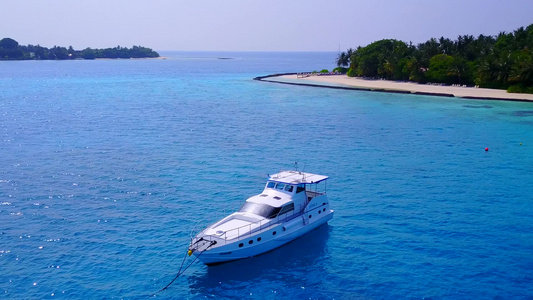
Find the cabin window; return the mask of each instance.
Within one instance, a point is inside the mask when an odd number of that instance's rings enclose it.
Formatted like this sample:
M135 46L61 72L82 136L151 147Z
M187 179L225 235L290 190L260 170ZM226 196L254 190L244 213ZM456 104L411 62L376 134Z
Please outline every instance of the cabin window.
M279 213L280 215L288 212L294 210L294 203L290 203L290 204L284 206Z
M305 185L303 184L301 184L297 186L296 194L297 193L299 193L305 191Z
M274 207L266 204L262 204L250 202L245 202L244 204L239 211L240 212L246 212L255 214L263 217L272 219L272 218L276 217L281 209L281 207Z
M283 190L285 186L285 184L281 183L277 183L276 188L276 189L281 190Z
M274 188L275 186L275 182L269 181L267 184L267 188Z
M293 186L291 185L286 185L285 187L285 191L287 191L291 193L293 192Z

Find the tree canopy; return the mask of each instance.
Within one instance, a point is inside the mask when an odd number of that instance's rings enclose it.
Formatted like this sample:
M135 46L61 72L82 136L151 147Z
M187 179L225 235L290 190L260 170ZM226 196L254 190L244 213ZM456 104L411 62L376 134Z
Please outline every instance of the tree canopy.
M140 46L134 46L130 48L118 46L114 48L96 49L87 48L83 50L74 50L71 46L67 48L56 46L49 48L43 47L39 45L36 46L32 45L22 46L16 41L10 38L4 38L0 40L0 60L56 60L79 59L115 58L148 58L159 57L160 55L151 49Z
M442 37L438 39L433 38L416 46L392 39L379 40L364 47L359 47L355 50L351 48L339 54L336 62L339 67L348 67L347 76L360 76L380 78L392 80L408 80L423 83L430 82L450 84L475 85L482 87L505 89L511 92L522 92L533 93L533 23L526 28L522 27L510 33L501 32L496 36L479 35L477 38L471 35L458 36L456 40Z

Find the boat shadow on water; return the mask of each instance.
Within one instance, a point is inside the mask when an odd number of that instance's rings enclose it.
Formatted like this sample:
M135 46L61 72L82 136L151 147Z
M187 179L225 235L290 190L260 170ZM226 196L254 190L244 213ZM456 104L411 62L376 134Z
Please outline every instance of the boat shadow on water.
M319 267L323 261L327 260L329 256L328 253L327 242L333 227L326 223L316 229L309 232L303 236L289 243L271 251L252 258L243 259L214 266L208 267L205 273L191 276L188 278L191 289L201 293L219 286L224 283L253 281L267 277L276 277L283 276L284 270L291 269L296 271L299 269L303 272L307 272L310 266Z

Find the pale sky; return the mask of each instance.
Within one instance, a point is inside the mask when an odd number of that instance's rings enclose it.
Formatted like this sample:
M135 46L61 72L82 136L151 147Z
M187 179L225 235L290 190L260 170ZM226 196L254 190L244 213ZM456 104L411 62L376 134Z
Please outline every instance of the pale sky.
M445 37L456 39L458 35L495 35L502 31L508 32L533 23L533 0L294 0L64 0L0 0L0 38L11 37L23 45L31 44L51 47L55 45L67 47L71 45L78 51L87 47L100 48L140 45L156 50L213 51L330 51L345 50L350 47L364 46L374 41L386 38L392 38L417 44L433 37Z

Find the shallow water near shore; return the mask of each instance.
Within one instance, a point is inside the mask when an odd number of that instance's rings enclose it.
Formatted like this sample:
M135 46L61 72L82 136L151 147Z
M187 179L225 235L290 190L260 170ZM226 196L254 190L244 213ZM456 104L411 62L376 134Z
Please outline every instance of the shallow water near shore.
M261 192L268 175L298 165L301 170L330 176L328 194L335 217L328 224L287 245L258 257L208 268L196 261L170 288L157 294L160 299L200 299L249 298L272 299L533 298L533 170L533 103L472 100L311 88L252 81L253 77L274 73L310 71L333 67L336 53L246 53L168 52L165 60L34 61L0 62L0 291L4 299L60 298L65 299L145 299L172 281L186 253L191 231L198 222L212 222L239 206L247 197Z

